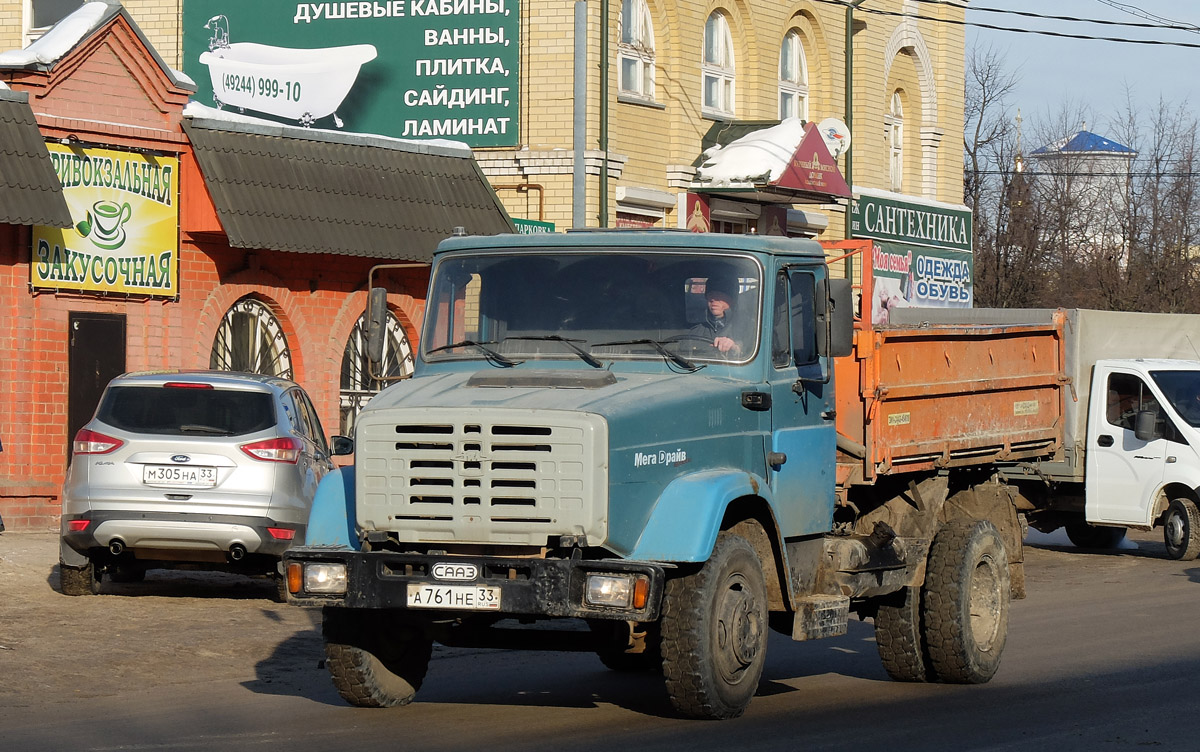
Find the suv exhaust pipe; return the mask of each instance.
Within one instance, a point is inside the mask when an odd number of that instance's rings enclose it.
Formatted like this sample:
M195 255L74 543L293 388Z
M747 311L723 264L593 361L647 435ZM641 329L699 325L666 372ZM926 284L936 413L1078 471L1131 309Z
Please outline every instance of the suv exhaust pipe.
M247 552L245 547L239 543L234 543L229 550L229 556L231 560L235 562L240 561L246 556Z
M126 547L123 541L119 538L115 538L110 541L108 548L109 552L114 556L120 556L124 551Z

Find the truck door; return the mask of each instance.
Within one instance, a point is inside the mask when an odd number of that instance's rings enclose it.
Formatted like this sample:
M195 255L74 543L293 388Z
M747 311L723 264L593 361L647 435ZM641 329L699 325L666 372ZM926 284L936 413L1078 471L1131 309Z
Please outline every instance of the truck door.
M1163 479L1168 441L1161 437L1145 441L1137 439L1134 430L1137 413L1141 410L1160 410L1158 401L1144 379L1138 374L1106 369L1097 365L1091 389L1088 426L1088 444L1085 465L1086 519L1094 523L1149 524L1150 504Z
M817 278L815 270L785 267L776 274L772 314L769 319L771 328L771 363L769 374L771 397L771 430L769 451L775 461L768 469L770 487L777 502L781 532L786 536L823 533L829 531L834 505L834 465L836 437L833 416L832 359L818 356L815 325L817 306L826 302L817 300Z

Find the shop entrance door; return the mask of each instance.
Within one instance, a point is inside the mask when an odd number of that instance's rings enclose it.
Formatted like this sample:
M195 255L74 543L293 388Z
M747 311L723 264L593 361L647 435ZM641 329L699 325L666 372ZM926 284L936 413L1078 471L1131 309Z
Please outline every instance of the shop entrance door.
M126 319L125 315L76 312L70 312L69 317L67 441L67 460L69 464L71 443L79 429L90 420L104 388L111 379L126 370Z

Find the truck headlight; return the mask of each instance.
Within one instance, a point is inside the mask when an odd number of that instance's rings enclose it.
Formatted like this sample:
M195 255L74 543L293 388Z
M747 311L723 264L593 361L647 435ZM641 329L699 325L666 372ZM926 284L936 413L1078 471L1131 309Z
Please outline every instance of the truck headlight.
M588 605L640 609L645 608L649 590L649 581L645 576L632 574L589 574L586 581L585 600Z
M347 589L347 575L345 563L330 563L310 562L304 564L304 590L311 593L334 594L344 594Z

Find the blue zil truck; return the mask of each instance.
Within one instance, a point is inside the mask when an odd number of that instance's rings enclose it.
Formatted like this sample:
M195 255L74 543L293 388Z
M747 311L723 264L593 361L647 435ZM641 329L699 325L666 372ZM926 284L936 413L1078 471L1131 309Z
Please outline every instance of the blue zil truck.
M433 645L590 650L611 670L661 672L674 707L685 717L729 718L741 715L755 693L764 665L770 628L800 640L844 634L851 612L874 622L883 666L901 681L985 682L996 672L1005 641L1010 595L1022 596L1021 535L1013 494L994 471L997 461L1053 454L1059 442L1061 325L878 330L858 319L850 281L831 278L824 248L812 240L663 231L593 231L531 236L454 237L441 243L434 258L414 376L377 394L356 419L354 464L322 480L303 544L286 552L285 568L292 604L322 607L327 666L341 697L358 706L385 707L410 703L426 675ZM386 292L372 290L369 319L382 322Z

